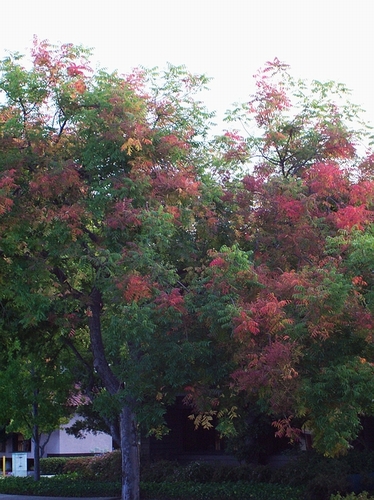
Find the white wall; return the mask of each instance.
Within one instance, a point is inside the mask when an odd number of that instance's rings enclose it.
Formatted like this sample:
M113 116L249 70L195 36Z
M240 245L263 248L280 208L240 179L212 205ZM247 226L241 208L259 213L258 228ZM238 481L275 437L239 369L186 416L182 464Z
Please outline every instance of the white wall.
M71 435L68 435L64 429L72 425L77 419L77 417L73 417L69 423L60 429L53 432L45 448L44 457L51 455L76 455L83 454L102 453L112 451L112 439L110 435L103 433L94 434L89 432L85 433L85 438L81 439L78 439ZM5 453L0 453L0 455L4 455L8 458L12 457L12 441L8 440ZM27 457L32 460L33 456L33 446L30 453L28 452ZM42 436L42 440L44 440L44 436Z
M110 435L103 433L99 433L95 434L87 432L83 439L78 439L71 435L67 434L64 428L72 425L77 419L75 416L68 424L61 429L54 432L51 436L51 438L46 447L45 457L49 454L72 454L95 453L102 453L112 451L112 439Z

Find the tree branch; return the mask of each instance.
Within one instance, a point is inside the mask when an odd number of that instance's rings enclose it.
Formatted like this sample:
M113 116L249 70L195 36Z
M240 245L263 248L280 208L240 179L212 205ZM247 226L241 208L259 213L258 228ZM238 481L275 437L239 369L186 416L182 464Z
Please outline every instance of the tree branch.
M110 368L106 358L101 329L101 319L102 299L100 291L95 287L90 294L90 311L89 326L92 352L94 356L94 368L102 379L105 387L108 391L112 395L117 393L120 387L120 383L119 381Z

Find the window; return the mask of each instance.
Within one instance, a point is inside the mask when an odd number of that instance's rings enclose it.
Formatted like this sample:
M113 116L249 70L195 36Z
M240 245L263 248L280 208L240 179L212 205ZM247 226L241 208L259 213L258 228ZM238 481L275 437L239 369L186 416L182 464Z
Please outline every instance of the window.
M23 435L19 433L15 434L13 434L13 452L30 452L31 450L31 439L24 439Z

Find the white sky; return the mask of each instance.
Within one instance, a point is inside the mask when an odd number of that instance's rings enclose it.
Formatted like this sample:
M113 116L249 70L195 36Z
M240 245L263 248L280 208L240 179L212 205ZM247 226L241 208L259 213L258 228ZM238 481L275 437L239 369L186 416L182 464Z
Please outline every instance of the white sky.
M235 101L244 102L253 89L253 74L268 61L276 57L291 65L292 74L296 77L325 81L330 79L344 83L353 90L353 101L365 108L367 121L374 125L373 59L374 45L374 1L368 0L1 0L0 57L4 57L6 50L28 53L34 34L53 43L73 43L93 47L96 61L103 67L125 73L137 65L165 67L167 62L186 65L189 70L205 74L215 79L210 83L211 90L204 100L210 109L218 112L217 121L223 116L223 112Z

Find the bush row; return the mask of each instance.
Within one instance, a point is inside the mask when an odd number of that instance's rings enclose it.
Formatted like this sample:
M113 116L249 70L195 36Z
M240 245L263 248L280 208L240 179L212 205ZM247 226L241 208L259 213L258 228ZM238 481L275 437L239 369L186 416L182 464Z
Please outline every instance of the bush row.
M370 496L369 496L368 492L363 492L356 495L355 493L351 493L343 496L339 493L335 495L331 495L330 500L370 500L374 498L374 497Z
M171 500L175 499L180 500L186 499L187 500L237 500L251 499L262 500L299 500L303 497L301 491L295 488L280 485L261 483L240 482L207 483L189 482L182 482L174 483L170 482L160 483L150 483L142 482L141 487L141 499L152 499L156 498L160 500L164 499Z
M149 483L141 482L141 500L153 499L164 500L207 500L247 499L266 500L301 500L300 491L294 488L281 485L243 482L233 483L198 483L194 482L164 483ZM120 483L84 481L74 473L69 475L63 475L50 478L43 478L36 483L32 478L14 477L8 477L0 481L0 493L28 495L79 497L105 496L110 497L120 497L121 492Z
M371 469L369 457L367 461L361 463L361 459L352 456L337 460L324 458L314 453L308 453L304 452L290 458L286 464L276 470L268 465L261 465L247 464L238 466L220 465L201 462L192 463L183 467L175 463L162 461L151 464L142 470L142 481L157 483L189 482L202 484L206 483L243 482L275 484L299 488L304 491L303 500L328 500L333 493L347 494L353 491L358 492L363 490L374 491L374 475L369 473Z
M153 499L156 497L160 500L207 500L236 500L252 499L261 500L303 500L305 496L303 490L294 487L268 483L254 483L243 481L237 482L209 483L187 482L141 482L141 500ZM32 478L10 477L0 481L0 493L30 495L80 497L103 496L120 497L120 483L86 481L80 478L74 473L72 474L49 478L42 478L39 482L35 482ZM365 493L355 495L354 493L343 496L339 493L331 496L329 500L369 500L374 498Z
M41 478L40 481L36 481L31 477L7 477L0 480L0 493L9 494L26 495L74 497L97 497L101 496L112 497L120 497L121 491L121 485L119 482L87 481L81 479L74 473L69 475L62 475L49 478Z
M92 457L78 457L64 458L60 457L42 458L40 461L41 473L45 475L53 475L77 473L81 477L87 480L104 481L120 481L121 477L121 455L119 450L109 453Z
M293 487L304 491L303 500L328 500L332 494L348 494L353 491L357 493L363 490L374 491L374 475L370 474L374 469L374 453L352 453L340 459L328 459L313 453L302 452L296 455L290 455L288 463L277 469L272 468L268 465L260 465L248 464L237 466L200 462L196 462L183 466L171 461L158 461L142 467L141 472L141 479L144 484L162 484L164 488L173 488L172 484L212 484L216 489L218 484L238 483L267 483ZM119 451L100 456L65 459L42 459L42 473L55 474L75 474L86 481L100 481L119 482L121 475L121 459Z

